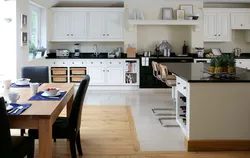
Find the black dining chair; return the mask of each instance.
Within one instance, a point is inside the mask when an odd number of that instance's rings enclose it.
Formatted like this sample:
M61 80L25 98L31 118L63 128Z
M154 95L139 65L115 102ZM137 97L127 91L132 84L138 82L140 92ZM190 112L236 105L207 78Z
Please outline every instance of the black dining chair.
M87 74L81 82L75 96L71 112L69 118L65 117L58 117L54 124L53 125L53 130L52 135L53 139L69 139L70 141L71 158L76 158L76 145L79 155L81 156L83 155L81 146L80 135L80 131L79 131L81 123L82 109L84 101L84 100L87 90L89 84L90 78ZM38 139L38 130L30 129L28 133L29 135L30 136L36 139Z
M11 136L9 124L9 122L6 109L5 102L3 97L1 97L0 100L0 145L0 157L3 158L25 158L23 157L27 156L27 158L33 158L34 156L34 139L29 137L13 136Z
M49 68L46 66L29 66L25 67L22 67L21 72L21 77L23 78L27 78L31 79L31 82L45 83L49 83ZM21 129L21 136L23 136L25 132L25 129Z
M21 71L21 77L23 78L27 78L31 79L31 82L45 83L49 83L49 68L46 66L30 66L26 67L23 67Z

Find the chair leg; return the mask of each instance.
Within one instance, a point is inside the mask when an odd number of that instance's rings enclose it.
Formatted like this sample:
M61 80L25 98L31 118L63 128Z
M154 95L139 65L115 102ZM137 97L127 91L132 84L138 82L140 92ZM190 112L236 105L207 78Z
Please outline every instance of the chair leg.
M76 138L76 143L78 152L81 157L83 155L82 150L80 136L80 131L79 131Z
M54 137L54 142L56 142L56 139Z
M77 158L76 155L76 151L75 142L76 144L75 139L70 138L72 139L70 139L70 143L71 157L73 158Z
M20 135L23 136L24 136L25 133L25 129L21 129L20 131Z

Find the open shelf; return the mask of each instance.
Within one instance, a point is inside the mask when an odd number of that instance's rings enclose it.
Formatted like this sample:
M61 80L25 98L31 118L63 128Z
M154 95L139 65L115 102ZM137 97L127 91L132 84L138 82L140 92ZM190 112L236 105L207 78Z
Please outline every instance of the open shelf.
M191 26L195 26L199 24L199 21L197 20L129 20L129 23L132 25L182 25Z
M187 136L187 129L185 124L184 124L182 119L179 118L177 119L176 120L178 124L181 128L184 134Z

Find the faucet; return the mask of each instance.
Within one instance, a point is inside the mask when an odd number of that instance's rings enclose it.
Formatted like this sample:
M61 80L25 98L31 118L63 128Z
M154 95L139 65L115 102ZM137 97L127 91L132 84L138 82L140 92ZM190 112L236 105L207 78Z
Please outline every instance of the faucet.
M98 52L98 48L97 44L94 44L93 46L94 54L96 57L101 53Z

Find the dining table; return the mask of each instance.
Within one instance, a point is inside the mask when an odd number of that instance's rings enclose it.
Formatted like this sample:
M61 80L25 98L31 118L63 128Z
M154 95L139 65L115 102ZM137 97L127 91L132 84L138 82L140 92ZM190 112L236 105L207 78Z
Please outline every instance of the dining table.
M24 104L28 103L33 104L29 108L19 115L8 115L11 130L12 129L37 129L39 132L38 138L39 140L39 158L52 158L52 128L53 124L56 120L65 107L67 111L67 117L69 117L71 111L74 98L74 90L75 84L69 83L43 83L38 89L38 91L42 91L47 88L51 87L55 87L60 89L60 91L65 91L66 93L61 100L44 100L30 101L29 99L33 96L31 91L29 87L26 88L22 87L18 88L18 87L8 89L0 91L0 95L4 97L7 102L8 100L8 94L10 91L19 93L20 99L16 102L19 104Z

